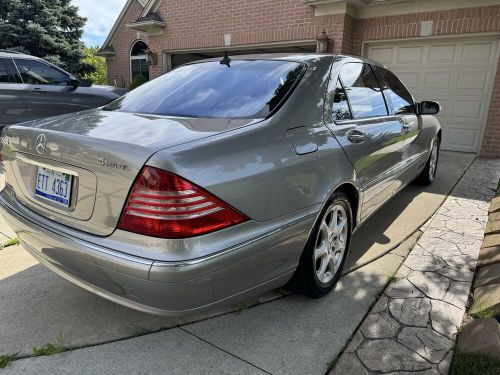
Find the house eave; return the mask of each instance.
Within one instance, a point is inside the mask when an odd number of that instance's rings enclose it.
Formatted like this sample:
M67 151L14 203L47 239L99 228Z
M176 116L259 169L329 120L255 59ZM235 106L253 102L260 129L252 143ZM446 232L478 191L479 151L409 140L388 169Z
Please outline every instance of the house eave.
M148 33L149 34L154 34L161 33L165 27L165 22L154 20L146 20L148 21L143 21L135 22L130 24L126 24L126 27L135 30Z

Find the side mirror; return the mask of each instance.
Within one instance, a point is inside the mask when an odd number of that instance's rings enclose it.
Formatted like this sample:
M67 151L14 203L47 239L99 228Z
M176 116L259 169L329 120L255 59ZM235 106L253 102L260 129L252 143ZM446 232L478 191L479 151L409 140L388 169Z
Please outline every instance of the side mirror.
M441 107L439 103L434 101L423 101L419 103L420 110L420 114L423 115L434 115L439 113L441 109Z
M73 76L69 76L68 85L73 87L75 89L81 85L80 81L79 81Z

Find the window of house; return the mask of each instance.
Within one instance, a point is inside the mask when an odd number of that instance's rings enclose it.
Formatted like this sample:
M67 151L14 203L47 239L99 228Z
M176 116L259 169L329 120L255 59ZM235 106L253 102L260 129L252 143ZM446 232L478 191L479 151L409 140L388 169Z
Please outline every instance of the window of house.
M142 41L138 41L134 43L134 44L131 50L131 57L130 55L131 63L131 81L137 76L143 76L147 80L149 80L149 66L147 63L145 52L148 48L146 44Z
M415 110L412 96L402 83L394 74L387 70L381 67L375 67L375 68L381 79L381 84L385 94L386 94L392 104L394 114L410 114L415 113Z
M14 59L15 63L19 71L24 83L30 84L47 85L68 85L69 77L60 71L49 65L36 60L20 59Z
M340 77L342 82L351 106L353 118L364 118L381 116L385 116L388 114L384 98L378 82L369 64L359 63L347 63L341 68Z

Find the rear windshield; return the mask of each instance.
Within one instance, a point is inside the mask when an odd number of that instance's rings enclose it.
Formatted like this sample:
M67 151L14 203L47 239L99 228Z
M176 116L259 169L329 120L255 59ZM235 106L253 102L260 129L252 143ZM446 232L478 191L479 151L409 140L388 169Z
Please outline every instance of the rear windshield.
M267 117L282 104L300 78L306 66L294 62L267 60L250 61L246 60L233 60L229 67L218 62L206 62L182 66L154 80L147 83L132 91L125 96L107 105L103 110L186 117L233 118L263 118Z

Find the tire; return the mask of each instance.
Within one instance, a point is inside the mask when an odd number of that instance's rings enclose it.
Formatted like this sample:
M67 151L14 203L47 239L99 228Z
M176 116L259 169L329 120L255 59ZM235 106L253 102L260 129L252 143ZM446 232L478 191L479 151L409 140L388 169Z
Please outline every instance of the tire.
M322 211L310 235L303 252L296 272L291 282L291 287L296 291L314 298L321 298L330 292L336 284L342 273L351 240L353 223L351 205L347 196L343 193L338 192L333 194ZM337 228L333 224L336 217Z
M418 177L414 181L416 184L425 186L433 183L435 178L436 173L438 164L439 157L440 139L436 136L432 142L431 151L427 162L424 168Z

